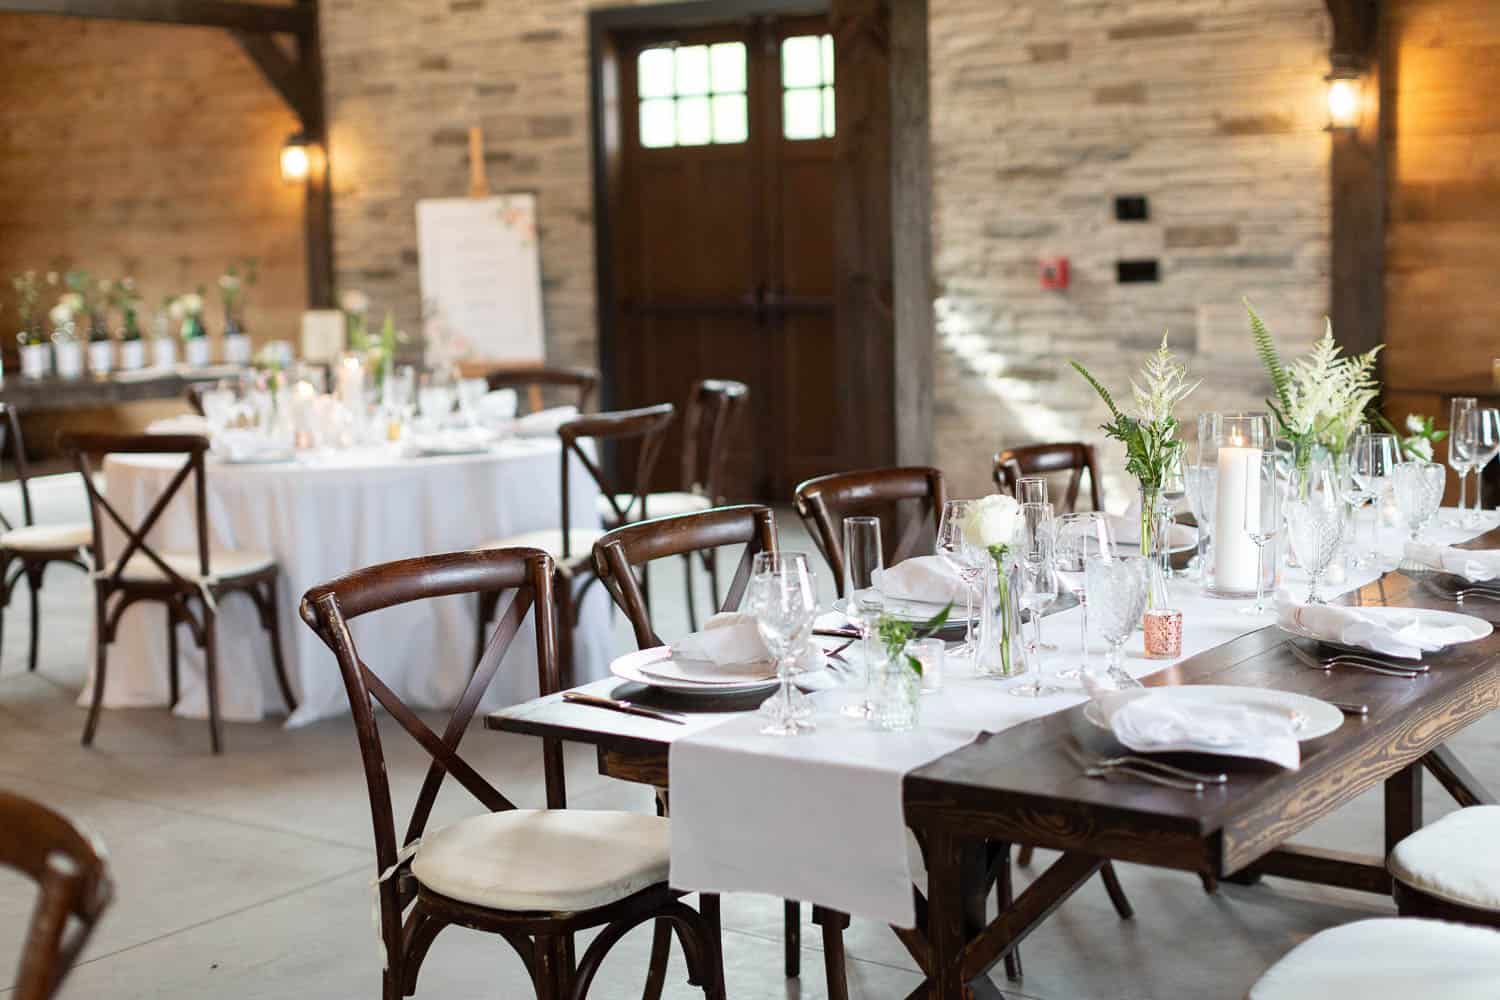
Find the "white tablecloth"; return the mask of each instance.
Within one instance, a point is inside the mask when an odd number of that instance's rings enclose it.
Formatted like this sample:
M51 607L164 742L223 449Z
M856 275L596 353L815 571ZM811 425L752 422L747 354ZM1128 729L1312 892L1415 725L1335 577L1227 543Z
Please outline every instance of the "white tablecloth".
M1006 693L1009 687L1030 682L1030 676L1004 681L964 676L965 668L950 660L943 691L921 697L919 728L907 733L881 733L836 711L851 696L842 689L812 695L819 708L814 733L792 738L760 735L761 720L744 714L681 735L671 744L672 808L672 885L683 890L752 891L811 901L858 916L908 927L915 921L902 799L902 780L907 773L972 741L982 731L994 732L1077 705L1087 699L1077 685L1046 699L1019 698ZM1274 622L1274 613L1263 618L1240 613L1253 602L1206 597L1195 582L1173 580L1172 603L1184 613L1182 660ZM1061 648L1044 656L1051 669L1079 664L1077 608L1046 618L1046 639ZM1360 587L1398 565L1403 539L1401 532L1384 530L1382 563L1325 586L1325 597ZM1140 633L1127 644L1126 671L1141 678L1181 661L1146 660ZM1494 526L1490 517L1482 530L1439 525L1424 533L1424 541L1454 545ZM1290 570L1283 573L1283 585L1298 602L1307 598L1306 575ZM1091 655L1102 658L1103 643L1095 638Z
M560 511L559 443L554 439L515 439L479 455L404 460L383 449L323 457L315 461L261 465L208 464L209 543L217 548L269 550L278 560L280 629L289 676L300 702L289 727L348 712L347 697L335 659L296 613L304 591L356 568L407 557L459 550L525 531L557 527ZM456 596L373 613L353 623L353 635L371 668L413 707L444 708L454 704L471 674L474 658L476 599ZM236 594L219 603L220 709L224 719L247 722L284 711L270 661L268 640L248 597ZM126 611L110 651L104 704L109 707L162 706L168 699L165 612L158 604L142 603ZM138 523L182 459L163 455L115 455L106 460L107 495L127 520ZM575 678L579 683L607 675L611 638L608 597L597 585L589 590L575 644ZM483 701L487 710L537 697L533 630L529 619ZM185 628L178 629L183 686L176 714L197 718L207 716L202 656ZM192 551L195 543L190 490L185 486L149 539L154 545ZM599 528L595 484L575 457L570 479L571 526ZM122 535L106 533L109 558L119 555Z

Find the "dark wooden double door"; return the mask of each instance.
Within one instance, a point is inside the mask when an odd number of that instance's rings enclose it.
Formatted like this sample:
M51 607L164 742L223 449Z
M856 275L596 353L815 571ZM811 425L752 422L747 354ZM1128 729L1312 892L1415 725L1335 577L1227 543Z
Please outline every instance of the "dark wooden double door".
M840 377L834 349L832 46L824 17L772 19L624 39L620 47L619 135L613 251L614 403L622 407L684 401L695 379L716 377L742 380L752 391L748 412L732 443L725 484L731 499L786 500L798 481L839 468L835 381ZM675 489L682 444L679 420L658 472L659 487ZM819 45L821 73L810 76L809 51ZM707 83L700 72L703 51L710 56ZM671 62L671 86L662 75Z

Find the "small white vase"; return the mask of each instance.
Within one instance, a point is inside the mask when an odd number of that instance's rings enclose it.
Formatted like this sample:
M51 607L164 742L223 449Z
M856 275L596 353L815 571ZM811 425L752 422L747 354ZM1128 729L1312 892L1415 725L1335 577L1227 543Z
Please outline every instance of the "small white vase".
M145 344L141 339L122 341L119 346L119 366L121 370L130 371L141 369L145 362Z
M21 372L23 378L32 379L40 379L46 376L50 367L51 357L51 345L44 343L37 344L27 344L20 347Z
M66 378L79 378L83 373L83 345L75 341L53 343L56 371L59 377Z
M176 362L176 342L169 337L159 337L152 341L152 366L156 368L172 368Z
M250 363L252 355L251 341L249 335L227 335L223 337L222 355L224 362L229 364L246 365Z
M96 374L107 374L111 369L113 360L114 346L113 341L92 341L87 344L88 362L90 371Z
M206 337L196 337L183 341L185 362L190 366L196 368L206 367L210 361L210 346Z

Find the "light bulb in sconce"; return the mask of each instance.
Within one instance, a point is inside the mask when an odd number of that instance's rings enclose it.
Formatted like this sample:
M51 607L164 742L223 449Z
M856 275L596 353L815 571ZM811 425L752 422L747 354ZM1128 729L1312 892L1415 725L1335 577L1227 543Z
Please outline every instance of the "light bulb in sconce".
M297 133L288 137L280 152L280 170L283 181L289 184L301 183L306 180L310 171L311 163L310 147L305 135Z
M1327 81L1328 129L1333 130L1355 129L1359 126L1362 108L1362 93L1361 80L1358 75L1331 75Z

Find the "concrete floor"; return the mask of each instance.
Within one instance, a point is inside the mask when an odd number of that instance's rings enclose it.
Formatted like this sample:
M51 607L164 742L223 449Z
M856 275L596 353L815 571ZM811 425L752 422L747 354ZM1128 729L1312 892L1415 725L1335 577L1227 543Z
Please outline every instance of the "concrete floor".
M226 727L227 753L210 756L205 726L156 709L106 712L94 750L78 745L84 713L73 704L84 678L90 601L81 574L56 569L43 598L43 662L38 674L26 674L27 613L24 594L7 613L0 662L0 786L39 799L96 831L109 846L118 897L61 995L72 998L373 998L379 995L379 959L370 919L374 865L367 803L355 738L346 719L285 732L276 721ZM1131 921L1118 920L1097 880L1086 886L1023 946L1025 980L1001 985L1008 997L1053 1000L1164 1000L1241 997L1262 971L1304 937L1322 928L1393 910L1385 899L1270 880L1255 888L1226 887L1210 898L1193 877L1123 864L1120 875L1138 913ZM801 980L781 976L780 901L735 895L724 902L728 994L737 1000L826 997L816 927L805 927ZM418 996L455 999L528 997L530 987L514 955L497 939L451 929L438 939L424 967ZM857 920L847 934L852 994L867 1000L905 997L920 978L887 928ZM542 804L540 756L533 740L475 730L465 745L476 765L522 806ZM1309 833L1307 842L1373 852L1381 847L1381 802L1366 795ZM570 805L650 810L648 792L597 776L590 752L569 756ZM0 984L13 982L18 944L33 899L27 882L0 870ZM594 989L599 998L638 997L650 935L641 929L616 948ZM410 802L427 760L394 726L386 744L399 814ZM1493 716L1456 740L1456 749L1482 778L1500 771L1500 724ZM652 577L667 635L684 629L680 576L672 567ZM450 788L440 800L433 825L476 811L464 792ZM675 959L667 996L698 997ZM1429 818L1453 808L1429 781ZM789 517L781 517L785 548L806 542ZM617 622L621 650L631 647L623 624ZM1022 885L1049 860L1042 852Z

